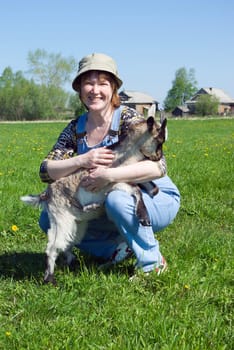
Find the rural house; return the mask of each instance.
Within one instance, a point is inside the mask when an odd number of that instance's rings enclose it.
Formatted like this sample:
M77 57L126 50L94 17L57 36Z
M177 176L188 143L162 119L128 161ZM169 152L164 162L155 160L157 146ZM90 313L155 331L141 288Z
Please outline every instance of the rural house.
M175 117L183 117L189 114L190 112L189 108L186 106L178 106L172 111L172 115Z
M189 109L191 114L195 112L195 105L197 100L200 95L204 94L208 94L217 98L219 102L218 113L221 115L227 115L234 114L234 99L232 98L221 89L209 87L210 88L200 88L195 95L194 94L190 100L186 101L186 105Z
M150 96L140 92L123 90L119 94L121 101L121 105L126 105L137 110L140 114L146 115L149 109L153 107L155 107L155 111L158 111L158 106L159 102L156 101Z

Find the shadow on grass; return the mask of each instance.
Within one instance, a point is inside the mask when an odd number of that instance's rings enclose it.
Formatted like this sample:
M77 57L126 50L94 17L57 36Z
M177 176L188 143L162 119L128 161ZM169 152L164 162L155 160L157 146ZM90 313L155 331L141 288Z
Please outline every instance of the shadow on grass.
M20 281L34 279L40 283L42 280L44 275L46 264L46 257L45 253L29 252L13 252L0 255L0 277L7 279L12 279L16 281ZM80 255L69 267L70 272L74 273L74 275L78 275L84 267L86 271L94 272L99 273L100 271L98 267L100 263L99 259L95 259L87 255L80 254ZM127 274L131 276L133 273L133 266L129 266L123 263L121 264L113 265L106 269L101 270L104 274L108 275L114 271L123 274ZM56 261L56 270L62 270L65 274L68 267L65 263L64 258L61 254Z
M13 252L7 253L0 255L0 276L4 278L12 278L15 280L24 280L30 278L34 278L39 280L44 272L45 268L45 254L41 253L31 252Z
M42 280L45 271L46 265L46 253L28 252L12 252L0 255L0 276L3 278L11 278L17 281L24 280L32 278L39 281ZM56 263L56 270L63 270L65 274L68 267L65 262L63 255L62 254L58 256ZM80 267L80 262L76 259L68 269L73 272L78 272ZM89 261L86 262L89 263Z

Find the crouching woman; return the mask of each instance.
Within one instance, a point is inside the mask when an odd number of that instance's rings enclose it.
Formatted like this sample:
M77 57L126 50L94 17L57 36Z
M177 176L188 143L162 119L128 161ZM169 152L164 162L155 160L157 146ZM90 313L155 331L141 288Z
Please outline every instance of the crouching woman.
M116 65L112 58L104 54L94 53L83 58L79 63L78 73L72 84L73 89L78 92L80 98L87 109L87 113L70 122L61 133L57 141L41 165L40 174L42 181L50 183L75 172L81 168L89 169L89 175L82 181L82 186L91 191L97 191L111 182L142 183L151 181L157 185L159 189L158 194L152 197L146 190L142 190L143 197L151 222L151 226L144 226L140 224L135 212L134 198L129 194L120 190L113 191L107 195L105 202L105 213L102 217L89 221L84 238L78 246L80 250L104 259L108 263L116 263L134 254L136 261L136 269L141 269L144 273L153 272L158 274L164 271L168 265L159 248L159 244L155 234L169 225L176 217L180 204L180 194L176 186L166 174L166 162L164 156L158 161L152 161L146 158L141 162L117 168L110 168L114 158L113 152L106 147L118 141L119 134L127 128L127 121L141 117L136 110L126 107L120 107L120 102L118 90L123 83L119 77ZM41 227L46 233L50 225L47 213L42 211L39 223Z

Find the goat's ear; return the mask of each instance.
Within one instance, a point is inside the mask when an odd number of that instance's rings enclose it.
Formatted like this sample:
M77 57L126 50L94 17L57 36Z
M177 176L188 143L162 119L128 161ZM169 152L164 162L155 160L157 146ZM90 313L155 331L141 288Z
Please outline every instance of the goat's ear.
M160 132L161 135L165 141L167 140L168 136L167 121L167 120L168 119L164 118L161 123Z
M152 116L155 117L156 107L157 106L153 103L148 110L147 114L147 118L148 117Z
M151 115L149 118L148 116L147 122L148 130L151 131L152 131L153 127L155 122L153 117Z
M167 125L167 118L165 118L162 120L161 127L163 129L165 129Z

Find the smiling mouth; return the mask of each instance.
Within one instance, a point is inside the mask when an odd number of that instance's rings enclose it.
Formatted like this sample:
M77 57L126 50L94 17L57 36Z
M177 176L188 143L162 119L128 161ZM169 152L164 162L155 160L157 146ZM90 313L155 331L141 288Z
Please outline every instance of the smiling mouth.
M91 102L96 102L102 100L102 98L100 97L90 97L89 100Z

